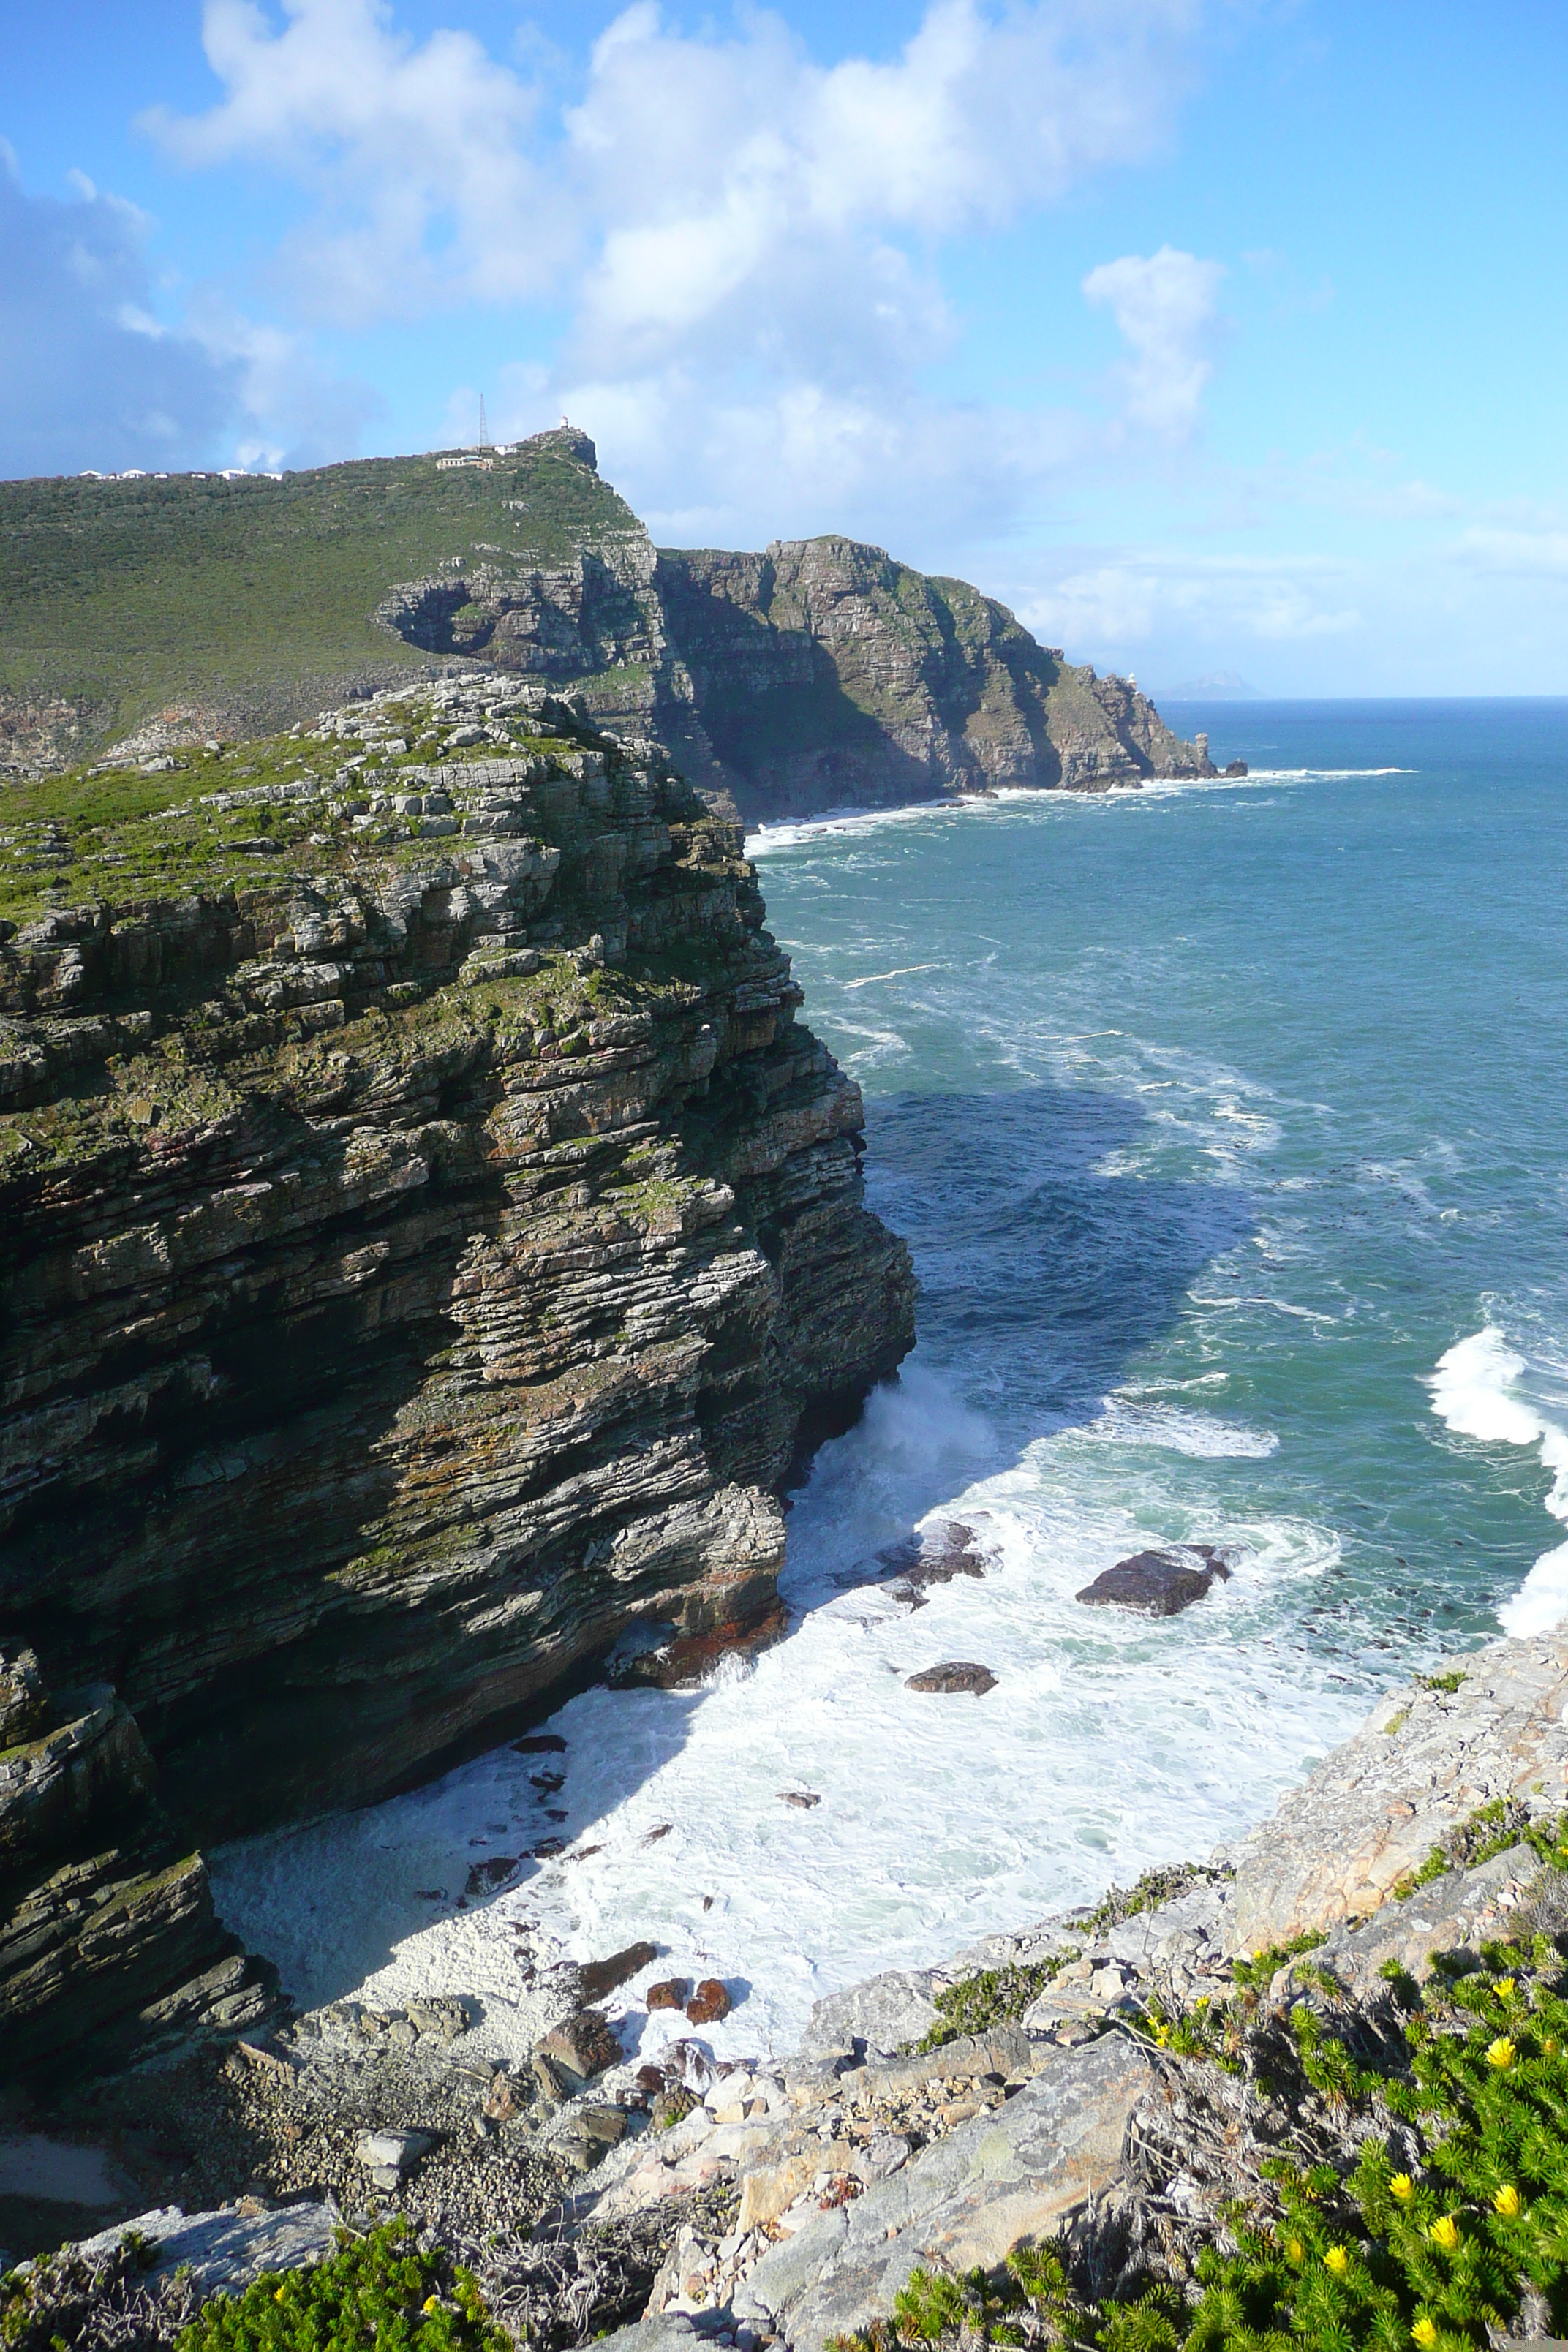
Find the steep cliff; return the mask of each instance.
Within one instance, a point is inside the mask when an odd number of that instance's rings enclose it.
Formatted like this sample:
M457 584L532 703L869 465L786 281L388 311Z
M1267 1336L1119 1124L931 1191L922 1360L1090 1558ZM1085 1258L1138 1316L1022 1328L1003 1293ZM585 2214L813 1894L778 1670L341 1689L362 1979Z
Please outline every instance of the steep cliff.
M775 544L763 555L657 550L632 510L601 478L589 436L564 426L474 465L444 467L431 457L368 461L269 481L212 479L0 484L0 772L59 766L136 726L139 750L154 751L224 731L259 733L311 711L329 691L416 682L440 664L482 665L579 694L602 723L656 739L721 809L751 821L1008 784L1096 789L1161 774L1209 774L1206 747L1181 742L1136 688L1042 648L1005 608L960 581L928 579L875 548L837 537Z
M799 1444L848 1415L913 1339L908 1254L862 1204L859 1094L795 1016L801 994L772 938L739 838L651 748L609 740L539 688L485 673L356 704L289 737L15 790L0 862L0 1210L8 1246L0 1278L0 1646L31 1648L49 1685L110 1685L174 1832L184 1842L380 1793L484 1738L621 1645L631 1671L670 1674L773 1627L784 1532L776 1494ZM109 2007L73 1868L118 1886L93 1807L31 1845L0 1882L0 2033L41 2046ZM48 1981L6 1967L23 1917L32 1944L63 1955ZM0 1868L10 1797L0 1756Z
M683 735L678 717L664 723L697 778L728 790L748 819L798 815L836 804L882 804L948 792L1016 786L1102 789L1154 776L1212 774L1205 748L1179 740L1130 683L1068 664L1060 651L1040 646L1005 608L961 581L926 578L871 546L828 537L772 545L763 556L661 551L658 574L669 627L691 679L693 720ZM699 725L711 748L712 764L704 770L696 739Z
M1060 651L1040 646L1005 608L961 581L927 578L873 547L837 536L771 545L763 554L659 550L618 518L591 532L567 564L510 564L497 548L442 576L403 584L379 608L384 624L424 651L468 655L580 691L606 723L652 733L711 798L754 824L842 805L885 805L954 792L1016 786L1101 790L1157 776L1213 774L1205 745L1181 741L1130 682L1068 664ZM565 430L537 437L552 459L596 478L595 448L586 436Z

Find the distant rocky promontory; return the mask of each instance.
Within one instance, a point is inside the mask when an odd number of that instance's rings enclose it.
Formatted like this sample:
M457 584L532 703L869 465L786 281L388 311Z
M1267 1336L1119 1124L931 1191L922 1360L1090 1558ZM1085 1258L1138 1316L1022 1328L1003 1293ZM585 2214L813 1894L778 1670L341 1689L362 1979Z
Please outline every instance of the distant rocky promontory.
M500 452L369 460L270 479L209 477L0 484L0 774L49 772L128 740L144 755L216 737L266 735L350 694L417 683L433 670L487 668L577 695L599 724L656 742L720 813L754 823L1005 787L1102 790L1157 777L1212 775L1205 738L1184 742L1130 679L1102 676L1037 643L1005 607L962 581L925 576L878 548L838 535L773 543L763 553L656 549L644 525L599 474L593 440L566 425Z

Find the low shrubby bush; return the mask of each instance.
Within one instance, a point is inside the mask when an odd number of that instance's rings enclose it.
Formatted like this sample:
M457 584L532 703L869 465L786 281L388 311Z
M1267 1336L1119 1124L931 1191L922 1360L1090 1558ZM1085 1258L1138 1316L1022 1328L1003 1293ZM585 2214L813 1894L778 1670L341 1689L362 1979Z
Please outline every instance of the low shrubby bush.
M1270 1950L1238 1970L1236 1993L1179 2013L1150 2012L1141 2029L1167 2053L1247 2075L1262 2094L1295 2097L1283 2076L1336 2128L1336 2162L1296 2162L1279 2153L1261 2160L1254 2198L1224 2210L1222 2234L1196 2246L1189 2277L1135 2278L1116 2301L1092 2305L1075 2295L1069 2250L1054 2244L1015 2253L1000 2277L916 2272L896 2299L892 2318L850 2342L858 2352L940 2342L1075 2347L1108 2352L1477 2352L1513 2331L1541 2335L1568 2329L1568 2011L1561 1951L1547 1935L1443 1958L1424 1989L1390 1963L1375 2003L1357 2005L1328 1970L1302 1961L1288 2013L1268 2006L1262 1993L1290 1952Z
M337 2251L323 2263L279 2273L264 2273L237 2297L220 2294L207 2302L180 2338L177 2352L510 2352L510 2339L489 2318L473 2277L440 2248L419 2240L407 2220L397 2219L357 2239L342 2234Z

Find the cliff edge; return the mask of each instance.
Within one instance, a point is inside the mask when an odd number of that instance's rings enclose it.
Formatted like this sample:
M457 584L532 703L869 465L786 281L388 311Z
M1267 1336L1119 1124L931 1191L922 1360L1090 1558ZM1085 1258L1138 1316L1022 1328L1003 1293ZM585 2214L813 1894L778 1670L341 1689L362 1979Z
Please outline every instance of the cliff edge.
M961 581L926 577L877 548L839 536L772 544L763 554L656 549L642 522L599 473L593 440L566 425L502 451L361 461L271 479L204 477L0 483L0 776L57 769L121 739L143 757L222 733L260 735L300 719L331 696L416 683L451 664L500 671L583 698L600 723L656 740L721 812L752 823L1007 786L1092 790L1212 772L1205 742L1184 743L1129 680L1098 676L1037 643L1007 609Z
M50 1756L0 1755L0 2059L69 2046L129 2003L139 2017L214 1953L170 1916L166 1948L119 1979L111 1916L169 1907L154 1881L176 1859L200 1907L198 1840L375 1796L484 1741L620 1647L626 1673L674 1676L774 1629L784 1529L776 1494L800 1446L847 1419L913 1342L910 1258L862 1202L859 1092L795 1016L801 1002L739 840L653 747L613 740L540 688L482 673L359 701L271 741L146 759L12 792L0 878L0 1210L7 1240L0 1323L0 1648L29 1654L41 1689L113 1688L16 1718L35 1748L73 1722L104 1769L76 1769L77 1799L22 1816ZM161 1813L152 1844L122 1840L155 1778Z

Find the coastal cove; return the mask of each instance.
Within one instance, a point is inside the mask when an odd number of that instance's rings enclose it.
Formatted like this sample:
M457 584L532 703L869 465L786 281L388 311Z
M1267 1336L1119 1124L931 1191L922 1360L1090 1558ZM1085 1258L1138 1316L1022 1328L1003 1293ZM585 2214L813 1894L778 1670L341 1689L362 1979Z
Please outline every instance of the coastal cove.
M1247 1827L1394 1682L1439 1655L1555 1621L1568 1391L1567 1113L1556 1076L1568 841L1568 705L1173 706L1172 724L1250 762L1247 779L1083 796L1041 793L775 828L752 839L772 931L793 958L815 1029L867 1097L867 1203L911 1244L921 1288L918 1349L854 1430L823 1448L788 1517L787 1638L691 1692L589 1689L542 1727L565 1746L542 1759L505 1748L390 1804L229 1847L210 1857L221 1912L301 2001L459 1990L482 2000L496 2048L508 2049L521 1942L538 1964L657 1942L656 1975L722 1976L742 1998L708 2037L721 2055L790 2048L814 2000L882 1969L930 1965L963 1940L1046 1913ZM1235 1573L1184 1616L1156 1622L1083 1608L1073 1596L1119 1558L1171 1540L1225 1544ZM930 1587L912 1611L876 1556L922 1520L973 1528L986 1573ZM997 1682L983 1698L910 1693L907 1675L949 1658L984 1662ZM610 2004L646 2053L672 2030L643 2009L641 1976Z

